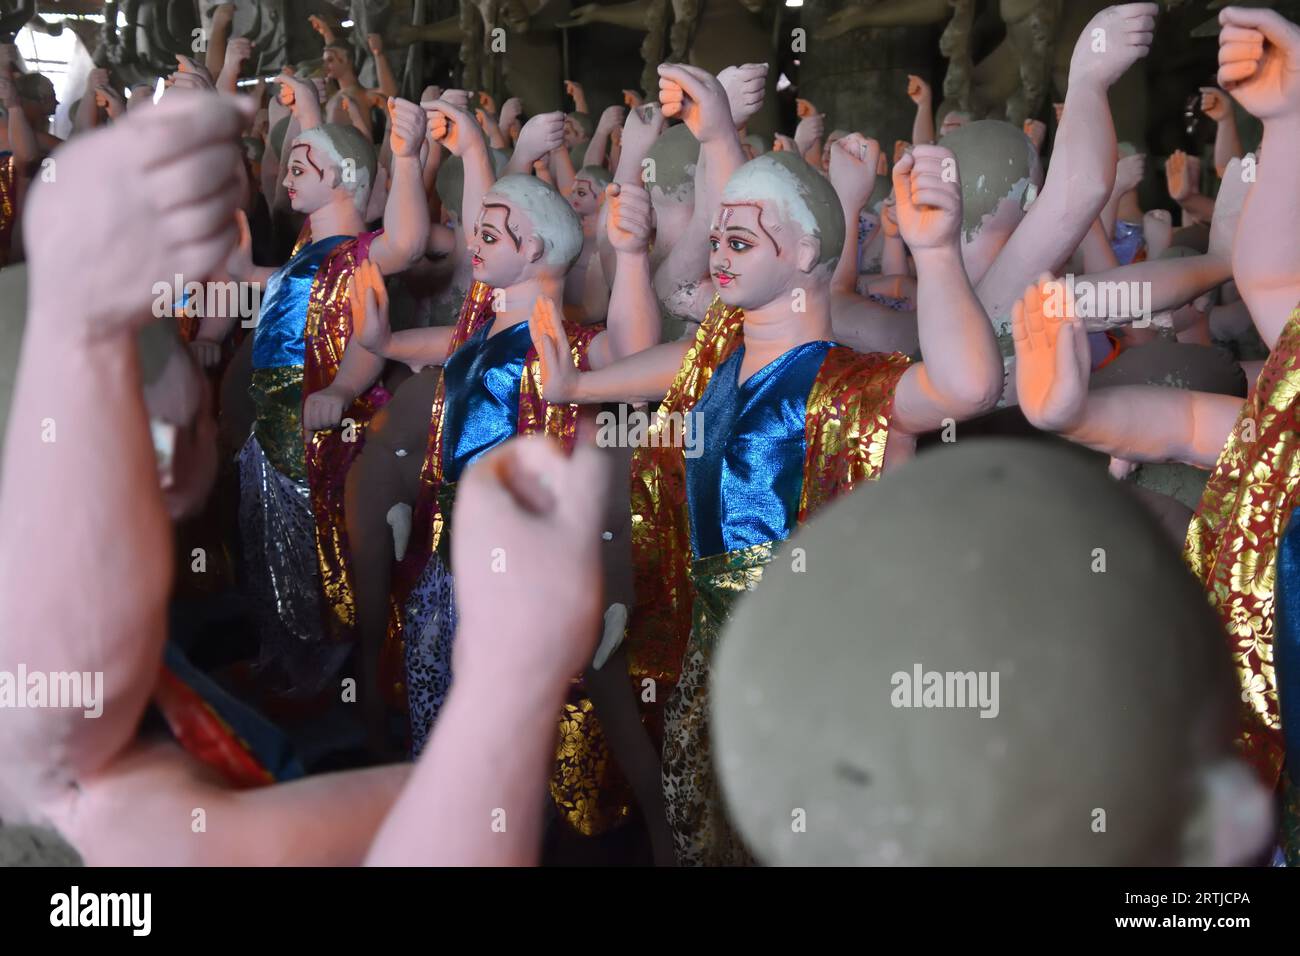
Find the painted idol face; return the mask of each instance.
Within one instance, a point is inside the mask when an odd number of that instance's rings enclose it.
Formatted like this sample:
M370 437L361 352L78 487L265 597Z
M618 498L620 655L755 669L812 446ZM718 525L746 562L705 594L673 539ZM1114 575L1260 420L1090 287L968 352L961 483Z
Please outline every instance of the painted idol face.
M781 221L770 204L755 201L722 204L712 226L710 237L710 272L721 300L728 306L752 309L769 304L798 284L798 276L805 275L798 270L799 242L803 234L795 223Z
M336 163L321 151L306 143L295 143L291 150L287 172L283 182L287 190L292 210L309 215L323 208L333 200L335 188L340 176L340 170Z
M485 199L469 239L469 249L474 278L496 288L504 288L516 284L522 277L530 262L530 253L537 242L531 220L524 212L499 195L489 194Z
M599 208L599 193L596 186L591 180L584 178L577 178L574 183L568 199L570 205L580 217L585 218L596 214Z
M339 51L328 46L324 51L322 60L325 72L328 77L339 81L345 76L350 65L344 55Z

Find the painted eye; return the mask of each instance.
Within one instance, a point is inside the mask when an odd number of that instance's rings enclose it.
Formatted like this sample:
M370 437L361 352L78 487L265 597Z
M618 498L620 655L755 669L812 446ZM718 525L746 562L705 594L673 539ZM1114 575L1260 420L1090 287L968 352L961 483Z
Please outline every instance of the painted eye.
M719 248L719 241L715 238L709 238L709 244L712 251L716 252Z
M751 247L750 244L734 238L728 241L728 245L731 250L738 253L746 251Z
M483 232L482 237L483 241L488 244L493 244L497 241L495 236L487 232Z

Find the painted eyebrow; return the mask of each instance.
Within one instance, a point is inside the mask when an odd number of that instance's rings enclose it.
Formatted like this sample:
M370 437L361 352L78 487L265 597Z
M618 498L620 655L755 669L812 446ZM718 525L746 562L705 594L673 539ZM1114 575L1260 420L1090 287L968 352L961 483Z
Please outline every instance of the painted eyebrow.
M766 237L771 241L779 256L781 253L781 247L777 241L763 224L761 219L762 209L761 205L757 203L743 202L729 204L735 206L747 206L755 209L759 228ZM728 227L728 229L735 228L742 229L745 227ZM752 235L757 235L751 231L745 229Z
M303 160L309 164L318 174L318 179L323 179L323 170L314 163L310 158L310 147L306 144L300 144L294 146L292 151L300 148L304 149Z
M482 208L485 210L489 208L498 208L504 210L505 222L505 230L508 236L511 238L516 250L519 251L521 245L521 241L511 228L509 217L509 208L503 204L483 202Z

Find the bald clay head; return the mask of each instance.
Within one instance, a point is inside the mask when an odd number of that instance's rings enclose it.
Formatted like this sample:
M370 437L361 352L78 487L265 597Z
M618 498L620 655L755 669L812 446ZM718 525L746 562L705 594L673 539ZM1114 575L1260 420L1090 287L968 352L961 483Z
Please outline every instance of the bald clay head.
M325 194L340 188L350 195L359 211L365 212L377 170L377 156L373 144L354 127L337 124L323 124L299 134L290 150L288 178L294 181L289 187L297 193L291 197L294 211L310 214L325 204Z
M514 174L499 178L486 195L468 239L474 278L495 288L505 288L540 274L564 276L581 251L584 240L580 217L561 194L546 182L530 175Z
M1037 152L1021 128L1000 120L980 120L961 125L942 137L940 144L952 150L956 158L961 180L963 204L962 251L972 281L978 281L1019 224L1043 185L1043 169Z
M1237 862L1263 846L1271 830L1268 798L1232 751L1235 697L1229 647L1201 591L1176 550L1135 500L1071 450L1005 439L969 441L925 455L829 506L798 531L766 571L758 589L739 604L716 652L712 684L714 755L730 814L753 852L768 864L1107 865Z
M720 299L729 306L753 309L766 305L800 287L807 290L825 282L842 251L845 226L839 198L828 180L800 157L787 152L772 152L743 164L728 180L710 229L710 268Z
M683 123L669 127L659 136L647 154L648 161L645 184L650 194L657 227L656 247L664 247L674 241L688 223L694 208L696 166L699 158L699 142Z

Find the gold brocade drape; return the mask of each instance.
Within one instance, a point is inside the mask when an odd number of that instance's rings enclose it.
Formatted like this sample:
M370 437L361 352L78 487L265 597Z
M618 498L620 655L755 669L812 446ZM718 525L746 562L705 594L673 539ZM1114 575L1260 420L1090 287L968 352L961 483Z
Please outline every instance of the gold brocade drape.
M1277 785L1284 753L1273 652L1277 553L1286 527L1300 499L1300 408L1295 400L1300 393L1300 311L1294 311L1259 376L1254 393L1245 403L1208 482L1185 539L1184 558L1205 587L1209 599L1225 627L1239 680L1243 716L1238 745L1270 788Z

